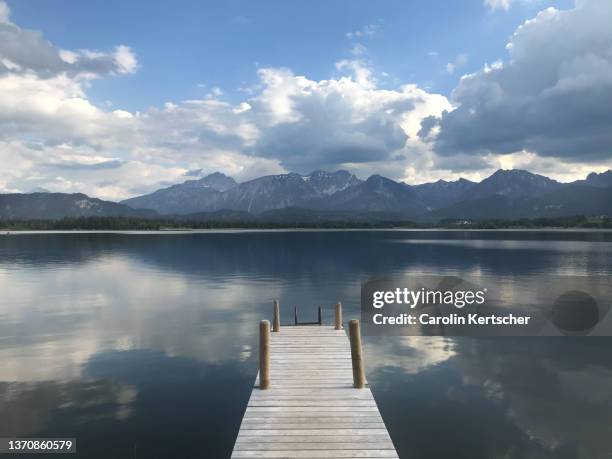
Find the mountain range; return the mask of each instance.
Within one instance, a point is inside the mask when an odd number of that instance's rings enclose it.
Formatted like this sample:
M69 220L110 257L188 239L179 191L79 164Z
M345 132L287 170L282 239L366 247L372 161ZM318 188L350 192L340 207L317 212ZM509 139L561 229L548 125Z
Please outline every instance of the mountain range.
M555 217L577 215L612 215L612 170L602 173L591 173L585 179L569 183L561 183L549 178L523 170L499 170L479 183L464 179L409 185L376 174L363 181L347 171L341 170L335 172L315 171L307 175L292 173L265 176L241 183L219 172L195 180L191 180L117 203L91 198L83 194L43 193L17 194L0 194L0 219L55 219L67 216L122 216L145 217L171 216L175 218L209 219L231 215L237 218L241 215L269 215L278 218L300 215L311 220L322 215L383 215L420 221L436 221L446 219L470 219Z
M62 193L35 192L24 194L17 193L7 194L0 194L0 219L21 219L25 220L36 219L59 219L65 217L98 217L113 216L136 217L153 217L158 216L156 212L146 209L135 209L123 204L93 198L81 193Z

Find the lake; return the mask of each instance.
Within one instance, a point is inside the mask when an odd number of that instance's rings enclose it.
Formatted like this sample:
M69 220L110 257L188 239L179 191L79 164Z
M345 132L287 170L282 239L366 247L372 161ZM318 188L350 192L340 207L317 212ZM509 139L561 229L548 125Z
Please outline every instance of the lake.
M0 436L77 437L77 458L229 457L256 373L258 321L271 316L273 299L280 299L282 322L291 323L296 305L302 320L316 320L316 306L324 306L324 321L332 324L333 304L341 299L346 320L359 316L360 284L373 277L398 277L426 274L470 276L512 289L527 283L545 285L547 276L612 276L612 232L582 231L222 231L193 233L16 233L0 236ZM612 458L612 338L581 337L537 338L363 337L367 376L400 458Z

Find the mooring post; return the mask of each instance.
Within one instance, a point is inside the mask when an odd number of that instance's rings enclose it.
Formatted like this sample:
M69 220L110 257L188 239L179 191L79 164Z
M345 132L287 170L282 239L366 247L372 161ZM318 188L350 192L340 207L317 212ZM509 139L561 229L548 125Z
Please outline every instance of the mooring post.
M298 309L296 305L294 308L294 323L297 327L298 323Z
M266 320L262 320L260 323L259 362L259 385L262 390L268 389L270 385L270 322Z
M343 328L342 321L342 306L340 302L338 301L335 306L335 330L340 330Z
M359 320L355 319L349 320L349 333L351 352L354 387L360 389L365 388L365 377L363 365L362 348L361 344L360 325Z
M318 309L318 325L322 326L322 307L319 306Z
M279 332L280 330L280 310L279 301L275 299L274 303L274 307L273 326L272 331L275 332Z

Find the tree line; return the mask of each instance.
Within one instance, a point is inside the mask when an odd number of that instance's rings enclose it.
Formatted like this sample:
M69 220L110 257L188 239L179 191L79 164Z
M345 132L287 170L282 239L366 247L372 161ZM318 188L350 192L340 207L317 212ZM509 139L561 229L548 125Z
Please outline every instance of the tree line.
M193 229L259 229L308 228L313 229L322 228L337 229L362 228L366 229L387 228L423 228L502 229L557 228L612 228L612 219L608 216L595 218L578 215L569 217L541 218L471 220L448 219L435 223L418 223L402 220L374 220L342 219L311 221L270 221L254 219L242 220L195 220L124 217L66 217L59 219L34 219L30 220L0 219L0 229L4 231L21 230L106 230L114 231L131 230L151 231Z

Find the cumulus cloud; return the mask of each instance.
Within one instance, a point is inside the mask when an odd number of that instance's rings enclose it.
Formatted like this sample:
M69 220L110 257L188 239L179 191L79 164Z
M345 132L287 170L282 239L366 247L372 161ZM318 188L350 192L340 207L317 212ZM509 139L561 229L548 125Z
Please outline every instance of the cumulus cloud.
M409 164L420 160L427 154L425 144L416 136L423 118L452 108L444 96L431 94L413 85L406 85L395 90L377 88L373 70L363 60L340 61L336 67L340 75L333 79L316 81L282 68L264 68L259 70L258 90L248 99L238 103L223 101L221 90L214 90L204 98L166 104L138 114L119 109L106 111L88 101L80 79L64 74L51 78L15 73L0 78L0 89L9 96L0 99L0 121L6 121L0 129L0 153L14 160L12 169L1 174L0 187L5 190L29 190L40 186L55 191L80 191L118 200L169 181L181 181L184 177L219 170L243 179L265 174L290 171L307 172L319 168L349 167L365 175L386 170L391 177L406 178Z
M602 149L583 146L611 146L605 126L610 126L609 79L610 50L609 7L582 0L570 13L548 9L518 29L509 45L511 59L487 65L481 72L463 77L453 95L453 102L410 83L392 88L380 86L377 76L385 80L360 51L337 63L332 78L317 81L284 68L259 68L258 80L240 100L229 100L221 89L213 87L201 98L168 103L139 112L93 103L86 93L93 79L117 77L138 71L138 60L130 48L121 44L109 51L62 50L45 39L40 32L25 30L12 23L5 3L0 0L0 157L5 166L0 172L0 192L20 192L43 188L53 191L80 192L107 199L121 199L218 170L242 180L273 173L346 168L364 177L375 172L412 183L464 175L475 180L507 164L532 165L559 173L565 165L550 154L561 155L572 145L586 157L603 158ZM462 65L467 58L456 57L454 65Z
M260 94L248 100L252 108L248 116L259 129L260 135L248 151L255 156L279 160L280 165L287 170L307 172L317 168L331 169L345 167L374 171L398 156L411 156L410 139L421 144L416 134L422 118L431 114L439 114L450 106L445 97L428 93L414 85L406 85L395 90L384 90L377 87L373 72L362 60L338 62L337 69L347 73L334 79L316 81L293 74L289 69L263 69L259 72L263 88ZM403 169L396 164L393 176L402 177Z
M60 49L54 46L44 38L40 32L21 28L10 21L10 11L6 3L0 1L0 75L9 74L35 75L40 78L53 78L63 74L85 78L94 78L109 75L131 73L135 71L137 67L136 58L129 47L121 45L109 52L102 52L89 50L69 51Z
M283 121L268 126L254 145L253 154L281 159L281 164L288 169L306 172L318 167L331 167L350 162L361 162L384 161L394 151L404 147L407 137L399 122L402 112L412 110L419 95L399 92L387 94L372 88L365 77L357 77L356 81L350 78L343 78L318 82L295 76L291 72L268 69L265 78L272 78L286 91L284 97L276 87L271 97L266 93L256 99L256 110L266 113L278 112L276 118L282 117Z
M487 66L481 71L463 77L451 96L454 108L435 120L427 119L423 125L420 134L423 139L428 138L434 142L436 152L441 155L472 154L483 156L528 151L543 157L551 157L572 161L594 162L608 160L612 157L612 50L612 3L595 0L577 0L574 8L564 11L552 8L545 9L519 27L512 36L507 46L509 59Z
M138 69L137 59L129 47L120 45L108 53L86 50L62 50L47 41L39 32L22 29L10 21L10 13L5 3L0 1L0 154L5 167L0 173L0 191L15 192L44 188L54 191L78 191L105 198L118 199L128 196L131 189L171 180L179 180L185 172L202 167L238 172L254 161L238 151L251 141L257 130L236 114L246 110L243 103L236 107L215 99L222 94L218 88L213 89L210 100L187 101L177 105L171 104L142 113L132 113L121 109L107 111L89 101L86 91L92 79L132 73Z

